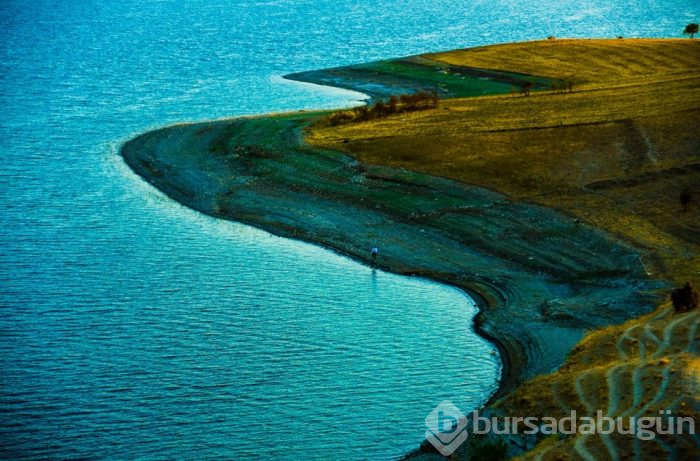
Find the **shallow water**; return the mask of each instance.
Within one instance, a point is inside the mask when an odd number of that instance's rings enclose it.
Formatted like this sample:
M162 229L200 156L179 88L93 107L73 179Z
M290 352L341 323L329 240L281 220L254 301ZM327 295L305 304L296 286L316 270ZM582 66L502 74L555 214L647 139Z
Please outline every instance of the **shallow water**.
M555 36L675 36L697 13L694 1L587 2L585 10L571 2L461 1L334 0L249 2L5 1L0 8L0 287L0 455L5 458L252 458L261 453L273 459L356 459L397 457L422 441L424 416L445 397L467 411L484 402L495 388L500 366L491 346L472 332L473 304L462 292L426 281L377 272L316 247L275 237L243 225L213 220L173 203L132 174L116 154L120 143L139 132L169 123L244 114L353 104L361 95L282 81L279 76L292 72L484 43Z

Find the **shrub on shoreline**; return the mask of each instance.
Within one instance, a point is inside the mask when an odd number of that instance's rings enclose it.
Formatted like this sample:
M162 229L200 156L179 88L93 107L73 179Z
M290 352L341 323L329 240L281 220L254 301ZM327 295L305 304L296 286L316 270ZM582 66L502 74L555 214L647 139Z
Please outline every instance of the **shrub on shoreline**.
M337 111L327 118L328 122L331 126L336 126L352 122L367 121L382 118L401 113L438 108L439 97L437 92L428 92L422 91L411 94L402 94L398 96L393 95L385 101L381 100L370 106L362 106L352 109L352 111Z
M698 292L688 281L684 287L675 289L671 294L671 298L675 311L680 313L689 311L697 308L700 301Z

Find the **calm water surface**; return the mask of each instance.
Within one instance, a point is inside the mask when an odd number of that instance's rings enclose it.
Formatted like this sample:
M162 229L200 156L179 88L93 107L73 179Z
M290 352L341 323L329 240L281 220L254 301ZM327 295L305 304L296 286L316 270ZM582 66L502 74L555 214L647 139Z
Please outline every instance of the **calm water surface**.
M116 154L121 142L145 130L175 122L262 112L351 105L362 95L285 82L278 77L289 72L486 43L556 36L675 36L699 14L696 0L603 2L543 1L340 0L286 1L3 1L0 5L0 452L1 458L97 458L378 459L395 458L422 441L424 416L445 397L467 411L484 402L495 388L501 367L490 346L471 331L474 304L459 291L429 282L377 272L316 247L275 237L242 225L210 219L175 204L133 176Z

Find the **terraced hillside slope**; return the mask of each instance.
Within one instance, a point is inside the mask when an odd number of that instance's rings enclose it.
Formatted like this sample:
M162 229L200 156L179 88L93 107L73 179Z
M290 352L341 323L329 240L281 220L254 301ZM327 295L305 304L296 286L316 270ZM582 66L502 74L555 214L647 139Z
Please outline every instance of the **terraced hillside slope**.
M122 155L131 167L159 189L185 205L217 217L239 220L285 236L316 242L357 259L367 261L371 244L382 248L378 266L401 274L417 274L461 286L479 299L483 310L479 318L480 331L491 336L500 346L505 363L502 390L510 388L524 377L547 372L561 365L567 352L580 340L585 330L619 322L652 309L649 292L661 284L645 274L638 250L611 240L607 235L543 207L506 200L501 194L450 180L407 171L362 164L339 152L312 148L303 142L303 128L319 116L305 113L174 126L141 135L123 146Z
M641 247L653 250L644 262L650 273L664 275L679 283L700 277L700 222L697 204L683 213L678 198L685 188L696 191L696 201L700 199L700 75L696 66L700 59L700 42L688 40L557 40L494 46L430 55L432 59L456 65L469 65L574 80L573 92L541 91L528 96L499 96L443 100L440 110L409 113L377 120L334 127L316 126L306 138L314 146L346 152L364 162L414 170L492 188L514 198L557 208L586 222L609 231Z
M434 76L415 76L401 70L400 81L452 81L471 66L520 74L533 73L567 85L532 92L530 96L508 94L441 100L439 108L391 115L368 121L329 126L329 113L297 113L173 126L141 135L125 144L120 152L131 168L173 199L213 216L245 222L278 234L317 243L366 262L371 244L380 245L379 267L399 273L426 276L464 288L475 296L481 308L475 327L499 346L505 365L500 391L486 410L503 415L526 416L529 411L556 415L571 407L588 413L597 407L609 414L643 414L663 405L676 412L697 415L697 313L674 315L667 307L622 327L609 327L651 312L667 296L671 284L700 279L700 134L700 79L694 66L700 59L700 42L687 40L545 41L466 50L420 57L433 63ZM693 455L697 438L662 439L651 448L624 440L574 437L546 439L511 437L508 453L539 459L647 459ZM359 84L374 83L375 73L358 72ZM684 211L678 199L684 189L693 197ZM463 460L470 450L469 442L452 457ZM434 459L434 454L419 452L417 458ZM586 339L586 333L608 326Z
M555 208L644 249L641 259L647 273L679 284L689 280L700 286L700 76L700 42L687 40L558 40L502 45L430 55L431 59L453 64L541 75L573 82L572 91L545 91L526 96L501 96L441 101L441 109L334 127L318 125L309 131L308 139L316 146L341 150L365 162L415 170L489 187L515 200L532 202ZM691 416L700 421L699 312L677 314L665 303L652 313L618 326L595 331L578 344L559 371L533 379L491 405L488 411L500 416L565 417L573 409L580 415L595 415L598 410L609 417L660 416L666 424L668 417ZM700 459L700 438L686 434L640 440L632 435L553 436L544 438L510 437L509 453L522 459L549 460ZM686 190L694 197L685 211L678 198ZM468 443L451 458L469 459ZM422 454L415 458L431 459L435 455Z
M555 436L547 437L518 459L527 460L550 460L573 459L594 460L617 459L670 459L687 460L700 458L700 436L687 434L691 426L687 422L683 422L684 435L678 435L679 429L678 418L693 417L696 421L700 410L700 358L698 354L700 343L700 311L676 314L670 305L665 304L652 313L619 326L607 328L591 334L575 348L566 364L556 373L536 378L493 406L494 413L502 415L521 414L541 418L545 416L560 418L568 417L573 409L578 416L596 417L599 410L604 417L622 420L625 431L632 429L629 418L653 417L660 418L650 430L668 432L651 438L647 433L640 438L635 434L578 434L565 438Z

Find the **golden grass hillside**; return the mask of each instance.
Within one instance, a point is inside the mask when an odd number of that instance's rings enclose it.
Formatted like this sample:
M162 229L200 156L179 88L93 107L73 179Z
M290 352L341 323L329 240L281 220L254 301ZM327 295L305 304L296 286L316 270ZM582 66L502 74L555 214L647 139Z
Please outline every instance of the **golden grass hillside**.
M653 74L657 75L683 73L697 67L698 57L691 40L647 39L570 39L568 40L553 40L486 46L427 55L428 58L454 65L523 73L567 80L577 83L598 84L602 82L613 82Z
M330 128L319 124L307 133L312 145L342 150L365 162L421 171L495 189L517 200L531 201L564 211L646 251L642 261L650 275L680 284L688 280L700 286L700 89L700 41L680 40L557 40L485 47L428 56L446 63L547 76L574 82L572 93L541 92L526 96L496 96L442 101L439 109ZM674 417L700 415L700 360L698 356L700 313L675 314L668 303L647 316L592 333L579 344L559 371L530 380L495 404L492 410L502 415L564 417L573 409L580 415L593 415L600 409L607 417L658 416L660 410L671 410ZM698 436L663 436L647 442L632 436L578 435L566 438L548 437L521 456L521 460L700 459ZM695 202L685 211L681 208L680 193L688 188Z
M372 121L333 127L317 126L309 131L307 139L312 145L345 151L365 162L422 171L495 189L517 200L527 200L560 209L650 251L645 263L650 273L681 283L689 279L697 282L700 275L700 222L697 203L700 197L700 74L696 65L700 62L700 40L557 40L494 46L430 55L431 59L457 64L576 80L572 93L538 92L528 96L500 96L443 100L438 110L409 113ZM695 191L696 204L683 213L678 198L685 187Z

